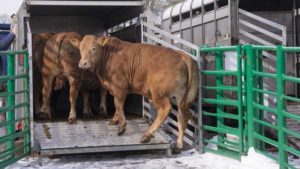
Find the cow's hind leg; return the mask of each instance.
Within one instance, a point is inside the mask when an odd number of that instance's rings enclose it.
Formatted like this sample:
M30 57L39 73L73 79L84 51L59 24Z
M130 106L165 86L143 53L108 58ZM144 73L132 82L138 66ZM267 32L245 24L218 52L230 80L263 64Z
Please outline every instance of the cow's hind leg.
M101 88L100 91L100 100L101 98L100 103L99 111L100 115L102 113L106 116L108 116L106 104L106 100L107 92L104 88Z
M55 74L47 69L48 68L43 68L43 74L42 79L43 83L42 94L43 101L42 106L40 111L39 116L40 119L49 120L51 119L50 100L50 96L52 89L53 83L54 77L55 79Z
M70 106L70 111L68 120L70 124L72 124L76 123L76 100L78 95L79 89L81 85L81 82L77 79L71 76L68 76L68 78L70 86L70 92L69 96Z
M89 101L89 92L84 90L82 91L83 103L83 108L84 106L83 111L83 117L85 118L89 118L94 116L90 108Z
M171 105L168 97L159 98L157 97L153 97L153 102L155 106L157 109L157 115L155 120L150 127L146 133L145 133L140 141L142 143L146 143L150 141L153 136L154 133L166 119L171 109Z
M114 95L114 102L116 110L115 115L114 113L114 117L112 121L116 120L119 124L119 126L118 135L122 135L126 130L126 121L124 113L124 109L123 108L127 93L118 92L118 95Z

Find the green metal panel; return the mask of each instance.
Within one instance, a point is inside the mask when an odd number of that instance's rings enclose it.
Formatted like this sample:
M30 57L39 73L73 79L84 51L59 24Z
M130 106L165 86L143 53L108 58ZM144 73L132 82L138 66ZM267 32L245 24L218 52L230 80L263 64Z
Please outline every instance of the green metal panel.
M6 131L5 135L0 137L0 145L5 149L0 151L0 168L3 168L16 161L26 156L30 153L31 149L30 137L29 120L29 76L28 51L11 51L7 52L0 52L0 54L7 55L7 68L8 76L0 76L0 81L6 81L8 86L7 91L0 92L0 97L7 101L6 107L0 107L0 115L6 115L6 120L0 123L0 127L6 127ZM20 55L24 55L24 63L23 72L16 74L15 69L15 60L17 60ZM16 91L15 84L17 79L23 81L23 89ZM16 104L16 95L20 95L24 97L24 102ZM16 117L15 113L17 109L22 112L22 117ZM19 131L17 130L17 125L21 126L23 130Z
M215 135L217 140L208 139L204 138L204 143L208 144L212 144L216 145L216 150L208 147L204 147L204 151L214 152L215 153L220 154L231 157L239 160L244 151L244 132L243 115L244 117L243 108L243 87L242 83L243 79L242 62L242 46L221 46L219 47L205 47L201 48L201 54L203 58L207 54L215 56L215 70L202 70L201 72L203 76L214 76L216 79L216 86L202 86L202 90L210 90L216 92L216 98L201 98L202 102L211 105L215 105L215 111L209 110L203 110L202 114L206 117L212 119L216 119L216 124L204 124L203 129L208 133ZM225 52L231 52L235 53L237 62L237 70L225 70L225 65L224 58ZM237 79L235 83L230 85L224 84L224 77L233 77ZM225 97L224 92L229 92L234 93L238 96L229 98ZM229 126L228 123L229 122L225 123L226 120L237 122L235 126ZM233 108L233 110L236 110L236 115L232 112L224 109L226 107ZM230 140L230 138L235 138L234 140ZM234 55L227 57L235 57Z

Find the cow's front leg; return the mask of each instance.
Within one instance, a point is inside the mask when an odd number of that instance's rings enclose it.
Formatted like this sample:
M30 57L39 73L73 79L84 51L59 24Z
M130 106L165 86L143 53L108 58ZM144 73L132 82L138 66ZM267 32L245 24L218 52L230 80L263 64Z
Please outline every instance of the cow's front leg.
M73 77L69 76L68 78L70 85L70 92L69 96L70 106L69 118L68 119L69 123L72 124L76 123L76 101L78 94L79 89L81 85L81 82L77 79Z
M85 118L89 118L94 116L91 110L89 103L89 92L84 90L82 91L83 103L83 108L84 106L83 111L83 117Z
M102 113L106 116L108 116L106 104L106 100L107 92L104 88L101 88L100 93L100 100L101 98L100 103L99 111L100 115Z
M116 112L115 112L113 121L116 120L119 122L119 126L118 135L122 135L126 130L126 121L124 113L124 109L123 108L126 97L126 95L128 94L124 93L119 92L117 96L116 94L114 97L114 102L116 110Z

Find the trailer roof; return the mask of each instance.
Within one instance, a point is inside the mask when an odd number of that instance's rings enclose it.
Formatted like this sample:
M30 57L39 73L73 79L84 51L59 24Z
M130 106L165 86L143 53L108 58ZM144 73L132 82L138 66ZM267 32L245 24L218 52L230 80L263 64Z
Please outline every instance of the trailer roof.
M143 0L132 0L128 1L122 0L109 0L105 1L97 0L82 1L78 0L65 0L67 1L59 0L26 0L27 9L31 17L38 16L81 16L96 17L103 21L107 27L113 26L123 22L129 19L139 16L143 11L143 4L144 6Z

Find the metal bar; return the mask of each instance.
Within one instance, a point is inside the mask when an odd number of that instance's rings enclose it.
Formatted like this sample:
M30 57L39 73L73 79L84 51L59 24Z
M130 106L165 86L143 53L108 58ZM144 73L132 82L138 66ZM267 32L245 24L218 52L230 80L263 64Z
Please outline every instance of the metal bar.
M277 110L273 108L262 105L254 102L255 103L252 103L254 108L262 110L275 114L277 113Z
M287 143L287 137L283 130L286 126L286 121L284 116L282 110L285 110L285 104L282 98L285 92L285 83L283 77L285 73L285 53L282 46L277 46L277 60L276 64L277 84L277 115L278 133L278 142L279 156L279 160L280 168L286 168L281 164L289 162L288 161L287 156L287 154L284 149L284 145L288 144Z
M216 71L221 71L225 72L223 69L223 56L222 51L218 50L219 51L216 51L215 63ZM218 116L220 114L223 112L224 112L224 105L220 104L217 104L217 123L217 128L221 128L224 124L224 118L223 118L220 116ZM217 74L216 77L216 87L220 88L223 84L223 77L221 74ZM223 98L223 90L217 90L216 93L216 98L218 102L222 102ZM220 142L221 138L223 139L224 138L224 134L222 133L218 133L218 143L222 144L221 143L223 142ZM220 148L219 146L218 149Z
M197 144L195 145L199 146L197 148L200 153L202 153L204 152L203 135L203 122L202 118L203 114L202 109L202 97L204 96L203 92L204 93L200 86L199 87L198 93L197 106L197 113L198 113L197 117L198 127L196 132L197 134L197 140L196 138ZM201 72L203 68L203 64L202 60L200 56L200 49L199 47L196 54L198 58L197 60L198 68L198 72L200 84L199 85L203 86L204 82L204 78L202 78L202 74L199 72Z
M12 75L2 76L0 77L0 81L14 80L24 78L29 75L27 74L20 74L16 75Z
M276 46L268 46L256 45L252 45L252 48L255 49L265 51L274 51L275 53L276 49Z
M262 33L269 36L270 37L277 40L281 42L283 42L283 37L280 36L272 32L262 28L253 24L242 19L239 19L239 23L244 25L254 30Z
M252 71L254 63L254 56L253 49L251 45L247 45L245 46L247 58L247 67L246 74L247 74L246 78L247 84L246 89L247 89L246 93L247 101L247 108L246 106L247 112L247 130L248 130L247 134L248 140L247 138L248 144L248 149L254 146L254 135L253 137L254 130L253 111L254 107L253 106L253 100L254 98L252 88L254 83L253 80L253 71Z
M27 51L25 50L22 50L18 51L0 51L0 55L17 55L18 56L20 54L25 54L23 53Z
M298 98L285 95L283 95L283 99L284 99L296 102L300 102L300 99Z
M16 109L21 108L27 105L29 105L29 102L24 102L26 103L22 103L15 105L11 106L2 108L1 106L0 111L0 113L3 113L12 111Z
M19 91L12 93L5 92L1 93L0 92L0 97L6 97L14 95L23 94L30 91L26 90L21 90L23 91Z
M26 116L25 117L13 120L14 121L2 121L0 124L0 128L3 127L10 125L15 125L16 123L16 122L24 120L27 118L30 118Z
M217 75L215 76L220 75L236 76L237 75L237 71L232 71L218 70L208 70L210 71L206 70L201 72L203 73L201 74L208 75Z
M284 145L284 149L289 152L298 156L300 156L300 151L290 147L286 145ZM284 162L284 163L288 164L288 161Z
M144 5L144 2L142 1L38 1L28 0L30 1L26 1L27 5L32 6L140 6Z
M265 121L254 118L254 122L258 123L265 126L278 130L278 127L272 124L265 122ZM265 134L263 133L258 133L261 134Z
M9 53L7 60L7 72L8 76L14 76L15 74L15 58L13 54ZM11 79L12 80L8 80L7 85L8 83L8 93L12 93L15 92L15 80ZM7 112L6 117L6 121L13 121L15 118L15 110L13 109L11 109ZM15 96L13 95L7 97L7 106L9 107L13 107L15 103ZM7 127L7 134L10 135L14 133L15 133L15 126L16 125L12 124L8 126ZM12 140L8 140L7 144L7 148L9 149L13 149L15 145L14 140L15 139L10 139ZM13 155L9 158L14 158L14 154L11 154Z
M194 56L191 54L173 45L158 38L146 32L142 33L144 34L144 36L161 44L164 46L171 48L175 50L178 50L183 52L190 56L191 56L192 59L196 61L197 61L197 60L196 56Z
M274 96L276 96L278 94L272 91L262 89L254 88L253 86L252 90L255 92L257 92L263 94L268 94ZM263 103L258 103L261 104Z
M254 19L266 24L280 30L286 29L286 27L277 23L273 22L269 20L254 14L246 11L242 9L239 8L239 13Z
M282 111L284 116L288 118L289 118L300 121L300 116L298 115L293 114L288 112L284 110Z
M260 134L256 132L254 132L254 137L258 139L271 145L273 145L273 146L278 148L278 143L275 141Z
M283 75L282 79L283 77L283 80L294 82L297 83L300 83L300 78L288 76L289 75Z
M296 139L300 139L300 134L297 132L295 132L286 128L283 128L283 131L292 136L298 138Z
M234 91L238 91L238 87L234 86L225 86L223 85L219 87L211 86L204 86L201 88L208 90L223 90Z
M238 146L234 145L232 145L223 143L222 144L223 140L218 141L220 140L216 141L218 142L212 140L206 139L204 139L204 142L208 143L215 144L219 147L221 147L223 149L229 149L235 151L237 151L238 154Z
M202 101L203 102L210 104L217 104L224 105L237 106L238 104L236 100L228 99L219 100L217 99L209 99L203 98Z
M232 130L221 128L219 128L211 126L203 125L203 128L206 130L215 132L219 133L223 133L226 134L226 133L234 135L239 136L239 131L237 130Z
M264 45L271 46L276 44L271 44L273 43L268 42L265 40L253 34L248 32L241 29L239 29L239 33L240 33L246 36L251 39L256 41L257 42L258 42Z
M238 97L237 95L238 107L238 114L239 118L238 123L239 133L240 131L239 140L239 149L240 153L242 153L244 148L244 140L243 123L243 90L242 85L243 87L242 80L243 76L242 69L242 63L241 59L242 53L242 47L240 46L238 46L237 51L237 71L238 69L237 79Z
M24 68L23 66L25 73L29 75L29 64L28 57L28 53L27 51L24 55L24 64L23 62ZM24 89L28 91L30 90L29 87L29 77L28 75L25 79L24 77ZM24 139L24 144L30 144L31 142L30 136L30 132L29 132L25 134ZM29 118L26 118L25 121L23 129L30 131L30 123ZM25 117L30 117L30 106L29 104L25 106ZM30 102L29 93L30 92L26 92L24 95L24 98L25 102ZM26 147L26 151L30 152L31 151L30 147L31 147L30 145Z
M258 76L263 77L276 79L276 74L263 72L260 72L253 70L253 74L254 76Z
M223 112L218 114L216 113L212 113L204 111L203 110L203 115L208 116L219 117L231 119L239 120L239 116L234 114L225 113Z
M170 33L160 29L148 23L142 21L144 26L145 26L150 29L173 40L177 41L182 44L186 46L187 47L188 47L197 51L198 50L199 50L198 46L187 41L183 39L177 37Z
M283 49L287 52L300 52L300 47L283 47Z
M263 72L263 54L262 50L257 50L257 67L256 65L258 72ZM259 93L255 93L255 95L258 95L258 102L260 105L264 105L264 93L262 92L257 92ZM258 77L257 80L258 84L257 86L261 91L265 91L264 88L263 82L263 78L262 77ZM257 114L258 118L260 121L264 121L264 114L263 110L259 109ZM264 127L262 125L258 125L258 132L262 134L264 134ZM259 149L265 150L265 147L263 143L263 142L259 141L258 143ZM273 93L269 91L267 91L270 93Z
M234 52L237 48L237 46L221 46L217 47L204 47L200 48L200 51L203 52L209 52L224 51L233 51L234 49Z

